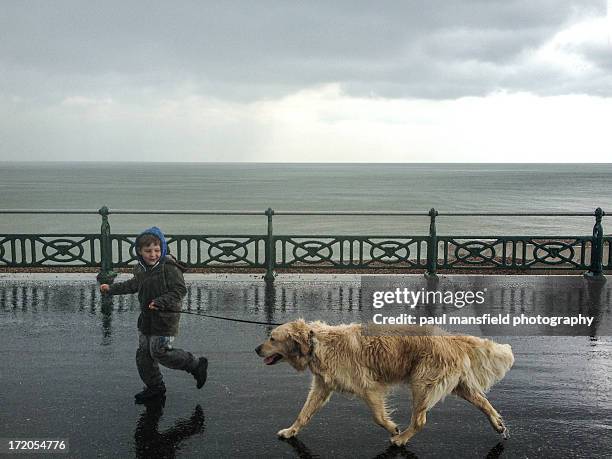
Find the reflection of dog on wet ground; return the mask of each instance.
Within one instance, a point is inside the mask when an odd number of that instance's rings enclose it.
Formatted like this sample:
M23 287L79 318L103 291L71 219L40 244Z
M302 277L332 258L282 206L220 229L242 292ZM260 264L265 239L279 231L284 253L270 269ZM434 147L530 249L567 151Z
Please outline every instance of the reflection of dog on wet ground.
M306 401L295 422L289 427L278 432L283 439L293 437L328 400L333 391L346 392L360 396L371 409L375 422L392 434L391 443L402 446L425 425L427 412L446 395L452 393L467 400L486 414L494 429L506 438L508 432L499 413L491 405L484 394L493 384L502 379L514 362L511 347L476 337L447 335L442 330L431 327L403 328L402 336L378 331L376 336L366 333L365 327L359 324L332 326L317 321L308 323L300 320L279 326L272 331L268 340L255 349L268 366L285 360L300 372L309 368L313 376L311 388ZM410 383L413 403L411 422L408 428L402 432L388 416L385 399L392 384Z

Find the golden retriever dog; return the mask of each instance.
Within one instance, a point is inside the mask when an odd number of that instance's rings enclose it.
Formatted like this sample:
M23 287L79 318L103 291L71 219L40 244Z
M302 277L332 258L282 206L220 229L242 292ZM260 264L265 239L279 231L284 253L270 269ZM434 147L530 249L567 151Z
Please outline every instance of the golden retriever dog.
M396 445L404 445L425 425L427 412L440 400L452 393L470 402L485 414L495 430L507 438L508 431L500 415L485 397L485 393L493 384L502 379L513 364L514 357L510 346L472 336L460 336L450 335L434 327L404 327L401 335L390 333L371 333L361 324L331 326L319 321L307 323L302 319L276 327L266 341L254 350L268 366L285 360L298 371L309 369L313 376L310 391L303 407L293 425L278 432L279 437L288 438L295 436L309 422L311 418L329 399L333 391L353 394L362 398L371 410L374 421L392 435L391 442ZM385 401L390 388L395 384L410 384L413 404L410 426L402 432L390 418Z

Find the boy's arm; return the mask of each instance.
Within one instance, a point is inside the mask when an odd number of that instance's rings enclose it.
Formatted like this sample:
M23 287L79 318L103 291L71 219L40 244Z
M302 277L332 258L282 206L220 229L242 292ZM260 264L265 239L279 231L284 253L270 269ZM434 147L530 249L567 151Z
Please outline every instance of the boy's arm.
M180 311L182 306L181 302L187 291L183 275L180 269L168 263L164 268L166 271L166 282L168 291L153 300L156 306L162 311Z
M116 295L138 293L138 281L136 273L136 269L135 268L133 278L126 281L113 284L111 284L108 293L111 295Z

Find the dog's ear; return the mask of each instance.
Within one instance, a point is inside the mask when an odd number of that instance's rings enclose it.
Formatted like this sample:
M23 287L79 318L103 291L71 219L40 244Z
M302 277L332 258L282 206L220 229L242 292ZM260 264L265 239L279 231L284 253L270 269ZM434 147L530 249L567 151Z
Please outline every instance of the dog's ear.
M301 319L292 323L288 333L290 339L294 341L292 352L304 356L309 354L312 340L311 339L314 332L304 320Z

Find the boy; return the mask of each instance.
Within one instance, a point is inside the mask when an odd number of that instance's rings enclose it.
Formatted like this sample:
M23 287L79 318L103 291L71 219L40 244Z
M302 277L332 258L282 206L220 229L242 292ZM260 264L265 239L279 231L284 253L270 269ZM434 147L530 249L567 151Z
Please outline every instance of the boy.
M155 398L164 396L166 390L158 363L169 368L184 370L193 375L198 389L204 385L207 377L207 359L203 357L196 359L192 354L181 349L173 348L171 344L178 331L182 298L186 295L186 288L182 272L185 270L174 257L168 254L167 244L163 234L159 228L153 227L142 232L135 241L136 250L139 263L134 269L134 277L127 281L111 285L105 284L100 285L100 292L114 295L138 293L141 310L138 320L139 344L136 355L137 366L141 378L145 384L144 390L135 395L135 402L139 404Z

